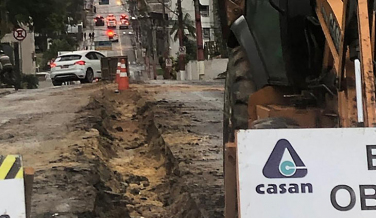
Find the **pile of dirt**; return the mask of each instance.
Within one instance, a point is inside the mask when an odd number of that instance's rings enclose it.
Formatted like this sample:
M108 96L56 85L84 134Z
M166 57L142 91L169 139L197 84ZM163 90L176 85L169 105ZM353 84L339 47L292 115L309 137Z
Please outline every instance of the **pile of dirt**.
M77 157L82 157L92 164L88 170L91 175L87 175L95 188L95 200L92 212L80 217L111 217L115 218L138 217L186 217L199 218L203 216L184 185L179 181L180 172L178 162L165 142L154 122L153 105L147 102L139 92L130 90L116 95L111 89L104 89L94 95L89 105L80 112L83 116L78 122L77 128L85 131L84 143L77 144L72 147Z

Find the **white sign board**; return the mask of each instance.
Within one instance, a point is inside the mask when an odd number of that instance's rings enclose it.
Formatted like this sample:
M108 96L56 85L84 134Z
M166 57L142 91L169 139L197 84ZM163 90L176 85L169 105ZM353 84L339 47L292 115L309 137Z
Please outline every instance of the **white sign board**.
M166 67L172 67L173 63L173 62L171 58L167 58L166 61Z
M356 217L369 218L376 216L376 128L339 128L337 129L291 129L269 130L240 130L237 134L238 173L240 206L239 213L241 218L326 218L330 217L341 218L352 218Z
M7 156L0 156L0 190L3 197L0 198L0 217L21 218L26 218L25 206L25 202L24 183L22 162L20 157L15 155L9 155Z

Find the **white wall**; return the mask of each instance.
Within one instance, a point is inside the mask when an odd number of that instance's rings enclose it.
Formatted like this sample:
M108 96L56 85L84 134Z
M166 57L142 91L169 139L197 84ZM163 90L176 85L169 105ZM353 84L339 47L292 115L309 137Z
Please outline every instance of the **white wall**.
M217 78L217 76L221 73L225 72L227 67L228 59L211 59L213 60L208 60L204 61L205 67L205 76L204 74L203 80L211 80ZM197 61L190 61L186 66L186 73L184 81L185 80L199 80L199 75L197 69ZM181 76L176 79L181 80Z
M20 56L21 67L21 71L26 74L35 74L36 63L34 62L33 57L35 54L35 43L34 32L29 31L27 27L22 27L27 31L27 35L26 37L20 44L20 50L21 58ZM13 33L9 33L11 34L7 34L2 38L1 42L4 43L8 43L19 42L13 37Z

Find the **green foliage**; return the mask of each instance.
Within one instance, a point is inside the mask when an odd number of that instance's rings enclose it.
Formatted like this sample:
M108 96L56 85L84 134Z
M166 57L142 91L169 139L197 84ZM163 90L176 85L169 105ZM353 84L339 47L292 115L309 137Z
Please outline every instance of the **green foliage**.
M185 59L186 65L189 61L193 60L197 60L197 42L195 40L191 40L187 37L185 37L184 40L184 44L186 47L186 55Z
M5 6L8 16L9 22L16 26L17 26L21 23L28 25L33 30L38 33L50 35L54 34L56 32L65 32L65 25L68 21L68 16L73 18L73 23L78 21L80 17L80 11L82 11L83 1L75 0L6 0L1 0Z
M39 81L36 75L30 74L21 74L21 89L37 89L39 85Z
M193 38L197 37L196 36L196 30L194 21L192 20L190 15L187 13L186 13L183 18L183 26L185 30L188 30L188 35ZM179 27L179 23L178 20L175 20L173 23L171 30L171 35L175 36L174 37L174 41L177 41L179 36L179 30L178 32Z
M71 38L67 37L59 39L54 39L52 42L52 44L49 50L46 51L43 55L43 59L42 63L44 64L48 61L52 59L57 57L59 51L73 51L75 50L75 46L73 46L77 43L73 43L73 41Z

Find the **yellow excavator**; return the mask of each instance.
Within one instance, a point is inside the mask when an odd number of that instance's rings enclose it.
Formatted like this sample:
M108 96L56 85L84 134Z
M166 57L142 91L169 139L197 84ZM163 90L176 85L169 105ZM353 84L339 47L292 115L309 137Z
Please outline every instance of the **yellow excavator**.
M232 145L235 140L235 131L241 129L319 128L375 127L376 121L374 58L375 52L375 10L376 4L374 0L218 0L223 34L230 52L226 78L223 128L224 164L226 199L226 218L236 218L237 205L236 156Z

